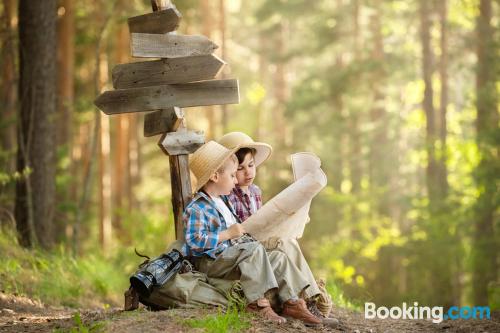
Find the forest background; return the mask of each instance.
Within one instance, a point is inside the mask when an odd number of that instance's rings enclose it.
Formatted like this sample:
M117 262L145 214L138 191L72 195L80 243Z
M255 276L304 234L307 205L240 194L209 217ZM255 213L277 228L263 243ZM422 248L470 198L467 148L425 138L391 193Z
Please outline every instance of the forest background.
M292 0L181 0L173 2L183 15L179 33L205 35L220 46L215 53L228 63L219 77L240 79L241 104L184 109L189 129L203 130L207 141L230 131L242 131L274 147L273 157L260 168L256 182L268 200L293 180L288 155L302 150L317 153L330 182L313 202L310 222L300 243L316 276L325 278L337 302L373 301L381 305L399 305L402 301L445 306L471 304L500 308L499 140L499 2L488 0L320 0L314 1ZM1 19L0 152L1 291L29 294L45 301L77 306L90 300L119 305L129 275L139 262L132 249L156 256L175 238L171 199L168 158L158 147L159 137L143 137L144 114L103 115L92 103L100 92L111 89L111 69L117 64L139 60L130 58L127 18L152 11L149 1L59 0L30 1L3 0L0 6ZM38 49L35 53L25 52L27 45Z

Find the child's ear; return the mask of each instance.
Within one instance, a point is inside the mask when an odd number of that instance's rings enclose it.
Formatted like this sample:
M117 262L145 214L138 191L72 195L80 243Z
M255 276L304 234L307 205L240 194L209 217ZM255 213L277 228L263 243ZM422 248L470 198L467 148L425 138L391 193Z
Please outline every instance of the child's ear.
M215 183L217 183L219 178L219 174L220 173L216 172L212 174L209 179L210 180Z

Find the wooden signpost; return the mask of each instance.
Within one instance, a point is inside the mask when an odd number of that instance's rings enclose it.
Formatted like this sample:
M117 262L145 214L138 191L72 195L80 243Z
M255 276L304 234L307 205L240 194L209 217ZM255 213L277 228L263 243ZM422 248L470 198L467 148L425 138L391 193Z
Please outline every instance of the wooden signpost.
M141 112L167 108L176 106L180 107L203 106L221 104L233 104L239 102L238 81L233 79L227 80L215 80L169 85L159 85L147 87L124 89L119 89L102 93L94 102L97 107L107 114L113 114L133 112Z
M106 91L96 98L95 105L108 115L132 112L141 112L154 111L145 115L144 136L162 135L158 145L169 157L172 194L172 201L177 239L183 239L182 211L192 198L190 175L188 164L188 154L192 153L205 142L203 132L187 130L182 107L239 103L239 90L238 81L234 79L213 80L226 63L212 53L218 46L206 37L197 35L179 35L175 33L182 16L169 0L151 0L154 12L127 19L131 36L131 52L134 57L161 58L156 60L117 65L112 71L113 86L115 90Z
M158 60L154 61L138 62L127 64L118 65L114 67L112 72L113 86L116 89L121 89L152 86L157 85L208 80L214 78L226 63L215 55L211 54L210 55L194 56Z

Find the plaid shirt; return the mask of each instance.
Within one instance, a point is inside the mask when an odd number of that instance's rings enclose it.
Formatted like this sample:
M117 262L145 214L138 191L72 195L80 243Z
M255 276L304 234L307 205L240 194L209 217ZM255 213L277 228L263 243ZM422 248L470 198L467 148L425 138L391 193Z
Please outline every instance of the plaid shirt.
M243 191L240 187L236 186L233 190L228 197L230 202L234 208L236 215L241 219L239 220L244 221L261 208L262 204L262 197L260 188L256 184L251 184L248 188L248 194Z
M200 191L195 194L192 200L187 206L183 214L183 219L185 242L182 251L184 255L199 257L205 255L215 258L228 247L231 246L231 242L227 240L219 243L219 233L227 229L226 223L222 215L217 209L214 201L206 194ZM232 212L232 207L228 205ZM224 200L226 198L220 197Z

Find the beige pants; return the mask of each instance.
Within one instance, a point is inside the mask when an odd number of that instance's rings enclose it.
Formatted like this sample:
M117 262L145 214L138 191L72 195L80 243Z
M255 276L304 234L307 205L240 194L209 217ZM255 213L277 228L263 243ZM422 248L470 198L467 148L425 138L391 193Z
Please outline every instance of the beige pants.
M311 270L304 256L296 239L282 239L272 238L262 243L269 253L280 252L284 253L298 270L303 280L307 281L309 287L304 290L305 298L313 297L320 294L321 292L318 286Z
M266 252L265 248L258 242L250 242L232 246L223 251L216 259L205 257L195 258L193 261L197 269L201 272L206 273L208 277L236 280L234 279L239 279L246 297L249 302L262 298L267 291L277 289L281 301L283 302L291 298L299 296L300 292L309 286L309 282L303 277L299 270L283 251L276 251Z

